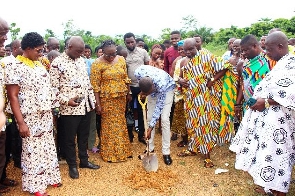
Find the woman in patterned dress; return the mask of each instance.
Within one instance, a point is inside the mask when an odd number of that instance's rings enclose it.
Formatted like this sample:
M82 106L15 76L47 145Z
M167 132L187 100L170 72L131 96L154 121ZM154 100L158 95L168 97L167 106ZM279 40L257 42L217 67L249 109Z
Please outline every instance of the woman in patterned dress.
M125 161L132 156L130 141L129 142L126 120L125 115L126 99L131 102L131 98L129 86L130 80L127 75L126 63L124 57L116 55L116 44L111 40L106 40L102 45L103 55L97 59L92 65L91 72L91 83L93 87L96 100L96 113L101 116L101 155L103 160L109 162L120 162Z
M17 56L15 61L6 65L5 74L5 81L7 89L7 93L9 101L8 110L12 110L16 120L22 141L22 155L21 159L22 169L22 187L23 191L28 191L36 196L46 196L47 185L51 185L55 187L60 186L61 179L60 174L53 134L53 118L51 110L53 102L49 75L44 66L37 59L42 56L43 48L45 43L43 37L37 33L33 32L25 35L21 42L21 47L23 51L23 56Z

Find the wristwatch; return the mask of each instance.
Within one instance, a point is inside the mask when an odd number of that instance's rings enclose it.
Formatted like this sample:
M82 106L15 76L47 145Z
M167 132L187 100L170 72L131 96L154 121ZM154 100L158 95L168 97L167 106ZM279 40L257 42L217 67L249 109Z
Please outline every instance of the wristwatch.
M215 81L214 77L213 76L212 78L209 79L213 82Z
M268 103L268 99L265 99L265 108L269 108L270 106L269 101Z

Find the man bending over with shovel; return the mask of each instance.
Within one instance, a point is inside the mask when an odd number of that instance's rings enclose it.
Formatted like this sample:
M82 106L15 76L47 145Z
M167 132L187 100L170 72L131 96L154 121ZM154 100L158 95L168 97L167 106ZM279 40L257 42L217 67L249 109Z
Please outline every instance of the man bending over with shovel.
M152 66L148 65L142 65L136 69L134 75L139 81L139 85L141 92L141 99L145 99L147 95L147 120L148 126L146 138L149 143L149 151L154 153L154 139L155 131L154 127L161 114L162 140L162 150L164 162L167 166L172 164L172 160L170 156L170 135L171 137L170 128L170 122L169 118L172 104L173 100L174 90L176 85L173 79L169 74L162 70Z

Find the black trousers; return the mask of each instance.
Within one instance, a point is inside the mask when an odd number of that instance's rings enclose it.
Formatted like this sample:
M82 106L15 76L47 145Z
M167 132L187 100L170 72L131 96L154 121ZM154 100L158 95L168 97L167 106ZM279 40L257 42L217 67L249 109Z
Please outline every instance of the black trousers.
M5 152L6 159L5 164L3 170L3 172L1 176L1 180L0 181L2 181L7 177L6 170L7 167L10 161L10 156L12 153L12 157L15 165L20 165L21 163L22 142L22 140L19 134L15 120L13 116L12 117L12 122L6 128Z
M97 115L96 113L96 127L97 133L99 140L98 148L100 148L100 144L101 140L100 142L101 132L101 115Z
M81 164L87 164L88 160L87 148L88 146L88 141L90 125L90 113L86 113L86 115L63 115L61 116L64 129L64 134L65 140L64 147L66 158L67 164L71 167L77 167L76 156L76 138L77 136L78 151L78 155Z
M63 118L59 117L57 119L57 133L56 142L57 154L59 158L61 158L59 157L65 158L65 150L64 143L65 140L64 131L65 133L64 129L64 125L62 121L62 119Z
M0 131L0 175L2 176L5 164L6 159L5 150L5 144L6 136L6 132L2 131L4 132Z
M138 101L138 95L141 91L139 87L134 87L130 86L130 89L132 93L132 96L131 107L134 111L134 109L137 110L138 114L138 126L139 130L138 135L138 139L140 139L144 137L144 128L143 113L142 108L139 102ZM134 108L134 101L136 102L137 106L137 108Z

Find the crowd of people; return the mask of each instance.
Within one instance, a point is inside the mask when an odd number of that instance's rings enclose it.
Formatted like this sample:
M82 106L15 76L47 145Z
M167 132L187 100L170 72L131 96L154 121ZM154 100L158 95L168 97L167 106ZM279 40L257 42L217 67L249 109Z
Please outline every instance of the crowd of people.
M152 45L150 53L143 39L137 38L130 32L124 35L124 46L119 46L112 40L106 40L94 49L97 58L92 58L92 48L79 36L74 35L65 40L65 50L60 52L60 40L51 36L46 42L40 34L30 31L20 40L14 40L4 48L9 26L5 20L0 17L0 55L2 55L0 73L1 90L0 111L1 120L0 145L0 194L8 192L10 186L16 186L18 182L7 177L6 168L11 158L15 167L22 169L22 189L37 196L47 196L47 186L62 187L62 177L58 166L64 159L68 166L68 174L73 179L79 179L78 168L99 169L99 165L88 160L90 152L99 154L104 162L122 162L134 157L131 145L136 131L140 144L147 147L144 153L155 151L155 137L157 125L162 139L162 150L163 160L166 165L171 165L173 161L170 152L171 141L181 136L182 140L176 146L186 148L176 154L181 157L203 155L205 169L215 167L210 155L216 145L230 144L229 149L237 154L235 168L246 171L252 176L256 186L255 191L263 194L286 195L289 189L292 171L295 161L295 57L294 38L289 38L279 29L273 29L259 40L252 34L239 39L231 37L228 42L228 51L219 57L202 47L202 37L198 35L182 40L180 31L171 31L170 40ZM126 110L129 106L132 110L134 125L130 128L126 122ZM147 99L147 108L142 108L138 101ZM147 129L145 131L143 111L147 111Z

